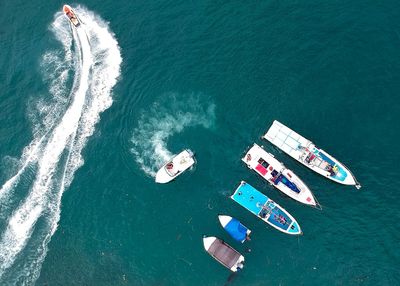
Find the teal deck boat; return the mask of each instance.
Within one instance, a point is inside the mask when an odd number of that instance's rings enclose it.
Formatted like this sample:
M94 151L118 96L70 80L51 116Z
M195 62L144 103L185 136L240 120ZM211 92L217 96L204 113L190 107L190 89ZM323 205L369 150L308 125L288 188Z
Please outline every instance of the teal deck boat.
M265 222L269 224L276 229L282 232L292 235L298 235L302 234L301 228L295 219L284 209L276 203L247 183L242 181L235 191L231 198L236 202Z

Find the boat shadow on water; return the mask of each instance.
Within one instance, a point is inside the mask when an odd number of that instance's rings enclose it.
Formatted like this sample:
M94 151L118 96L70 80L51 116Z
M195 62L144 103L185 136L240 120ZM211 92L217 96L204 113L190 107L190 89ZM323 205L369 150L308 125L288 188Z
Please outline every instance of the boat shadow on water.
M237 276L240 272L240 271L232 273L228 276L228 277L226 282L225 282L224 286L227 286L233 283Z

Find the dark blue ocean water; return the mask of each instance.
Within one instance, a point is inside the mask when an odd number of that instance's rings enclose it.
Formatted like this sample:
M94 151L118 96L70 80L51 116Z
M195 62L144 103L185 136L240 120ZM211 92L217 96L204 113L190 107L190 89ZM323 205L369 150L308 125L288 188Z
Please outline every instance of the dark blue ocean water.
M244 270L231 281L229 285L399 285L400 241L398 204L400 84L400 4L396 1L89 1L71 3L84 23L79 31L73 29L61 13L63 2L23 1L0 1L0 285L225 285L230 273L203 250L202 235L214 235L224 239L247 257ZM260 138L275 118L313 141L349 167L363 186L361 190L333 183L308 170ZM306 207L282 195L245 167L240 160L243 153L254 142L261 144L304 180L323 207L322 211ZM305 234L299 237L288 236L271 228L228 198L241 180L245 180L280 204L296 218ZM188 147L196 152L197 166L169 185L155 185L153 175L164 159ZM243 246L233 242L219 225L217 217L220 212L234 216L253 230L252 241Z

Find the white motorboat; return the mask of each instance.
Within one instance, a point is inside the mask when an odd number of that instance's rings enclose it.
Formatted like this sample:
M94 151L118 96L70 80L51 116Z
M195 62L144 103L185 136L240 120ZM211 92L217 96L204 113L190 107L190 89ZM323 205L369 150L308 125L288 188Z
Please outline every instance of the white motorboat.
M256 144L254 144L248 151L242 159L243 162L246 163L249 168L253 170L266 180L269 183L288 196L304 204L315 207L318 205L311 191L303 181L292 171L288 169L271 154L265 151L263 148Z
M294 131L276 120L275 120L267 132L263 137L293 158L317 173L329 179L341 184L348 185L354 185L359 189L361 186L349 169L336 159L323 150L317 147L314 143L298 134Z
M186 149L174 157L168 162L160 168L156 175L155 180L158 183L167 183L173 180L195 164L194 154L190 149Z

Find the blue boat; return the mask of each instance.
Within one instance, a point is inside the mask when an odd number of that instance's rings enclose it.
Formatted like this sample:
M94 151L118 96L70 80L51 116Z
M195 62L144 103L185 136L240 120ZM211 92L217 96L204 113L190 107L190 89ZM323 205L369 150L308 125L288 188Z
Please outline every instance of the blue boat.
M226 215L218 215L218 218L222 226L231 236L233 238L237 241L242 243L246 241L246 240L250 240L249 236L251 232L247 227L240 223L240 221L236 219Z
M301 228L295 219L284 209L276 203L247 183L242 181L235 191L231 198L236 202L261 219L265 222L269 224L276 229L282 232L292 235L298 235L302 234Z

